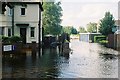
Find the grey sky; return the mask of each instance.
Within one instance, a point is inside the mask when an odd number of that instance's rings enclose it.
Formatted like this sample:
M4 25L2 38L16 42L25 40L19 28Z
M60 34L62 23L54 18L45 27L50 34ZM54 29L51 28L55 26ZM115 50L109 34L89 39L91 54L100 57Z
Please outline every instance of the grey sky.
M66 0L62 1L64 0L61 1L62 4L61 4L63 11L63 13L62 11L63 15L62 20L63 18L62 25L65 26L73 26L77 28L80 26L81 26L85 27L87 23L92 22L99 22L99 20L103 18L106 11L110 11L113 15L115 19L118 19L118 0L98 0L100 1L96 0L68 0L70 1Z

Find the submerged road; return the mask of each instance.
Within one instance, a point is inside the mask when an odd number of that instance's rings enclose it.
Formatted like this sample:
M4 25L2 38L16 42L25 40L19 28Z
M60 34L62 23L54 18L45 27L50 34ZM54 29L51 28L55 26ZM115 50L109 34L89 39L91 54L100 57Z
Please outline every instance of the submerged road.
M3 74L3 78L118 78L118 55L117 57L118 52L112 49L106 48L100 45L101 44L93 43L81 42L77 40L73 40L70 44L71 52L65 55L65 54L60 53L58 48L54 49L47 48L42 50L41 54L40 54L36 52L26 51L26 53L17 54L9 55L3 55L3 69L2 67Z

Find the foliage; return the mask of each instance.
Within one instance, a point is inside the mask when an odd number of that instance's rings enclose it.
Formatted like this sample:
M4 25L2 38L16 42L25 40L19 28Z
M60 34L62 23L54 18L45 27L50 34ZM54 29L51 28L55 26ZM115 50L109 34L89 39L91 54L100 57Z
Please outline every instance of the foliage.
M63 27L62 32L64 32L70 34L77 34L78 33L76 29L77 28L75 28L71 26L65 26L67 27Z
M91 33L96 33L97 31L97 23L93 23L89 22L91 23L87 24L87 31Z
M71 30L71 34L77 34L78 33L76 29L77 28L72 27Z
M14 36L10 37L11 44L12 43L16 43L21 41L23 40L19 37L17 36Z
M43 5L43 9L44 9L42 17L44 18L42 18L43 20L43 24L44 32L45 36L47 34L57 35L61 33L62 26L59 24L61 24L61 20L62 12L61 14L62 9L60 5L62 3L58 2L57 3L53 2L44 2Z
M79 27L79 33L87 33L87 32L84 27Z
M114 15L110 14L110 12L106 12L104 18L100 21L100 25L99 32L102 33L102 34L107 36L109 34L113 34L112 29L115 25L115 21L113 16Z
M3 15L6 10L5 7L6 7L6 3L4 2L2 2L2 13Z
M98 42L104 40L106 40L106 36L102 35L100 36L94 36L94 42Z
M73 27L69 26L64 26L62 30L62 32L66 32L65 33L71 34L71 28Z
M10 41L9 37L3 36L2 37L2 42L6 43L10 43Z
M8 37L2 36L2 42L5 43L16 43L21 41L22 39L20 37L16 36Z
M108 40L102 40L98 42L102 44L107 44L108 42Z

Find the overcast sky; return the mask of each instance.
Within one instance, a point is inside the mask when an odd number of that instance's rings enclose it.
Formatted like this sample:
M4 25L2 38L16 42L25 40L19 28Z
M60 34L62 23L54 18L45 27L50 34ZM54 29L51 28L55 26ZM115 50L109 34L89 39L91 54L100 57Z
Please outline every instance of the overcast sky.
M62 20L63 18L62 25L65 26L73 26L77 28L80 26L81 26L85 27L87 23L88 24L90 22L97 22L95 23L99 22L99 20L103 18L105 14L106 11L110 11L111 15L112 13L115 19L118 19L118 1L120 0L61 0L61 6L63 10L62 12L63 14Z

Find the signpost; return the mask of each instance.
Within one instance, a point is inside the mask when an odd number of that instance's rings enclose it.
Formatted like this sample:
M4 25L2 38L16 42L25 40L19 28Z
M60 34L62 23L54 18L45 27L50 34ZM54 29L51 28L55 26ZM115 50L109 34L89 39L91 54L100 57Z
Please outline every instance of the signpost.
M4 45L3 47L3 51L12 51L14 49L12 47L14 46L10 45Z

